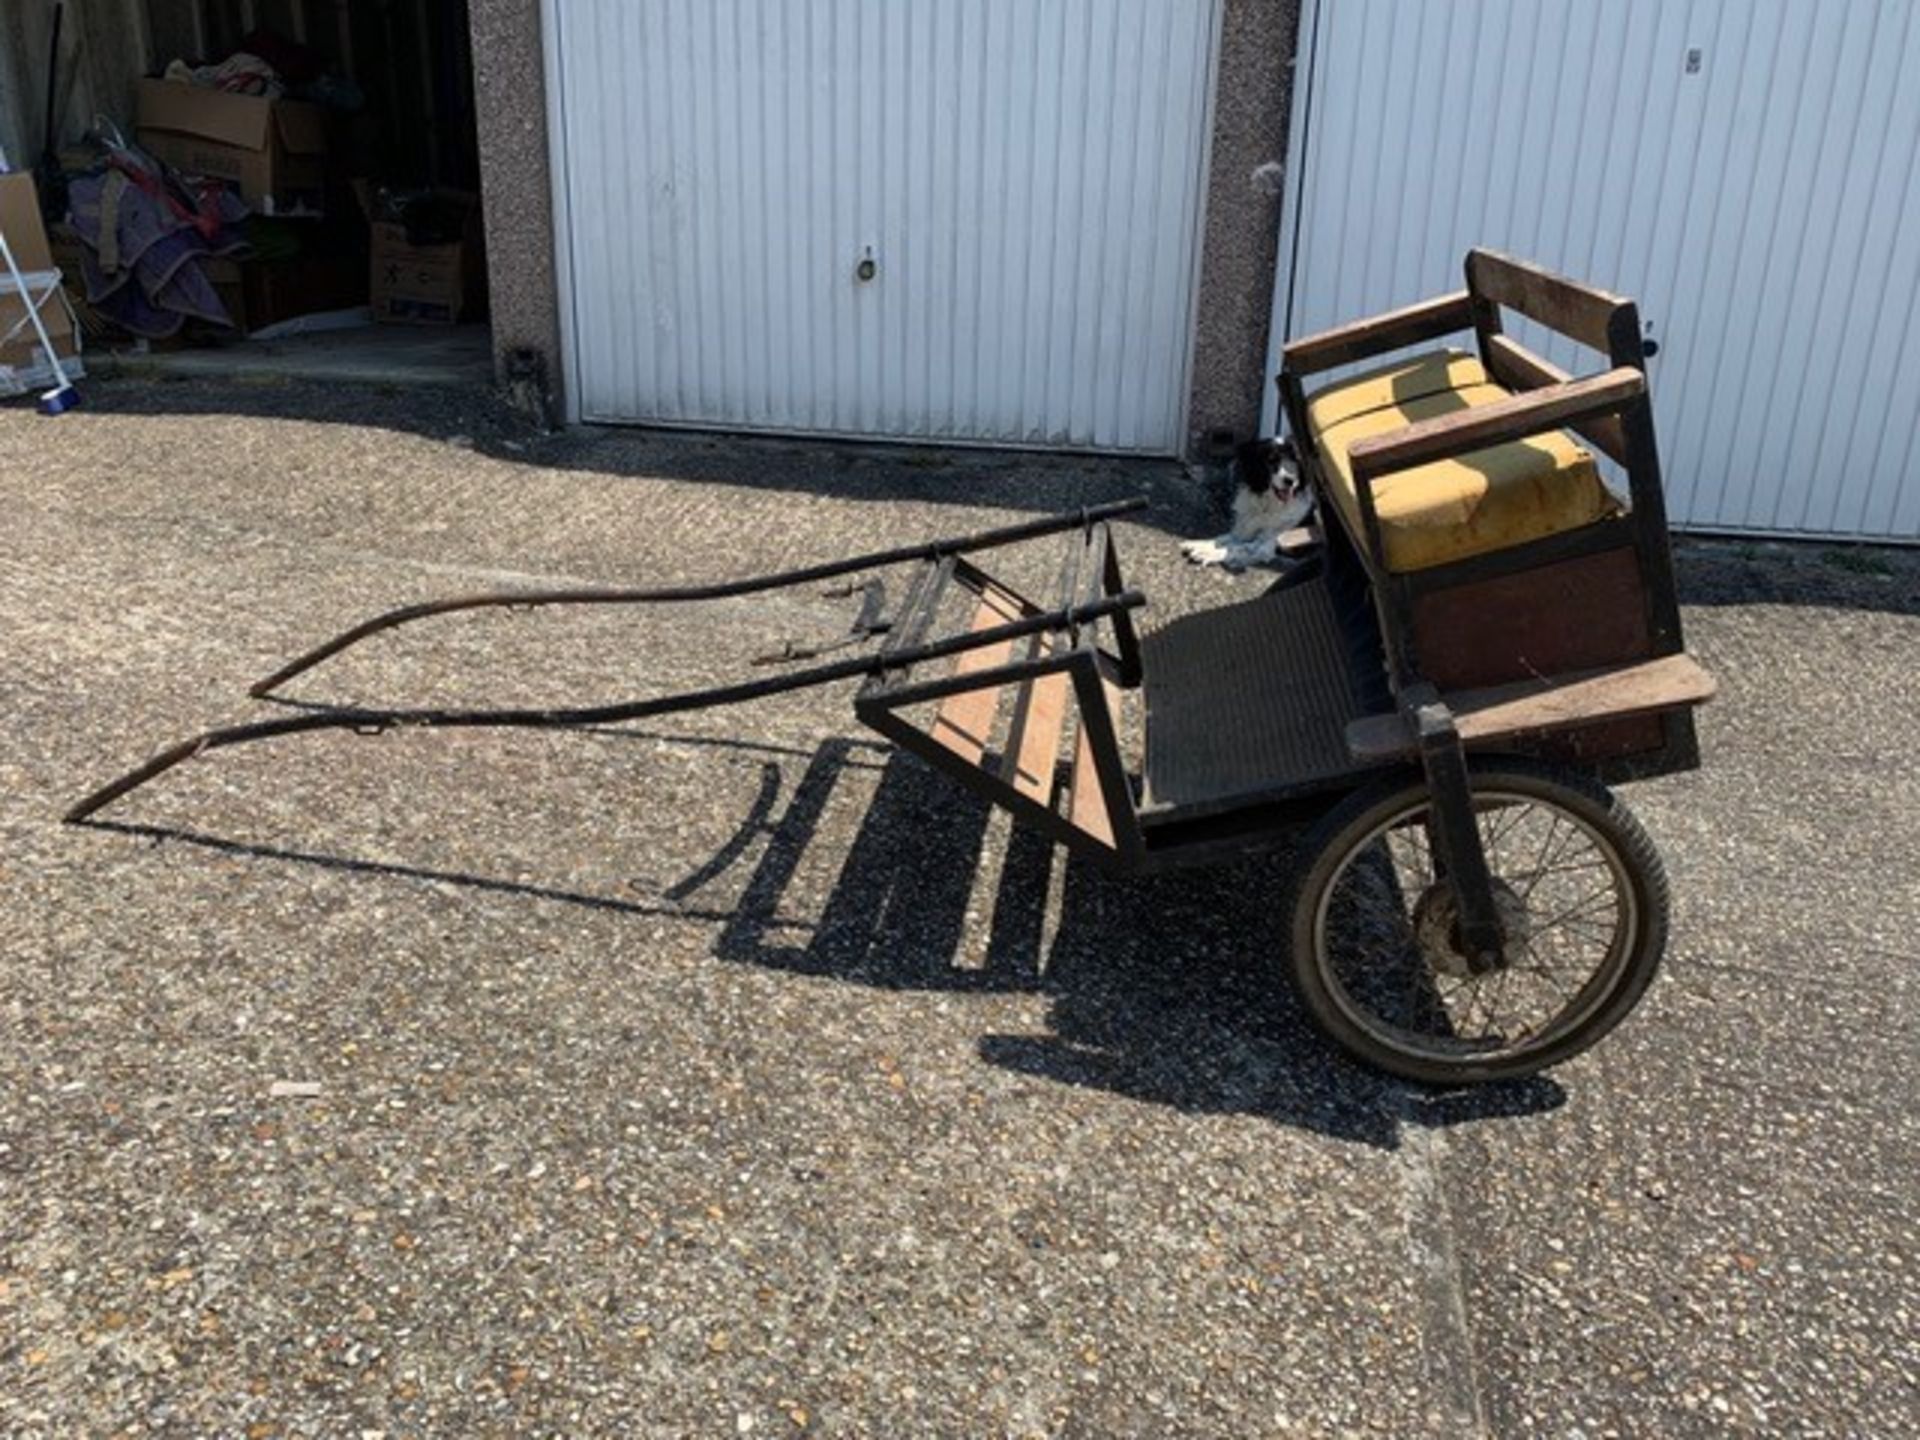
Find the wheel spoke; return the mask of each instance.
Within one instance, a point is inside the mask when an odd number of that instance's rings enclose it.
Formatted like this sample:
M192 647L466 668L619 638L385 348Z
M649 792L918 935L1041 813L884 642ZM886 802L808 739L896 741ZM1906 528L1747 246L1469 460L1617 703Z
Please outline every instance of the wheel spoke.
M1581 914L1594 902L1612 897L1616 894L1614 886L1610 884L1588 894L1548 920L1535 923L1533 932L1537 934L1555 929L1564 922Z
M1463 1061L1520 1052L1550 1033L1565 1034L1607 991L1600 978L1628 963L1633 917L1622 856L1610 837L1573 809L1532 792L1475 794L1479 834L1495 884L1497 907L1509 925L1519 927L1506 963L1491 971L1469 974L1448 933L1452 904L1433 851L1424 796L1386 820L1354 845L1327 883L1318 924L1320 962L1340 1010L1397 1053Z
M1493 812L1497 819L1491 827L1484 844L1491 864L1499 839L1514 830L1526 814L1532 813L1532 805L1513 803Z
M1609 872L1610 868L1604 859L1594 861L1556 865L1540 872L1539 879L1543 880L1550 876L1589 873Z
M1562 822L1560 814L1556 813L1551 816L1551 823L1547 838L1543 843L1540 855L1529 873L1530 877L1520 895L1523 900L1529 899L1533 891L1547 872L1547 868L1556 856L1558 844L1563 843L1557 837Z

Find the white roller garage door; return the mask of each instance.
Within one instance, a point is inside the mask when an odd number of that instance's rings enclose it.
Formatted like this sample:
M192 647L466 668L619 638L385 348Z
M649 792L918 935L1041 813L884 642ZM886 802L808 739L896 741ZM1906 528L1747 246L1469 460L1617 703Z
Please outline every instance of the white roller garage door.
M1671 512L1677 524L1727 531L1914 540L1920 533L1920 103L1920 0L1310 0L1303 16L1291 191L1283 229L1274 332L1295 335L1459 286L1462 254L1474 243L1514 252L1637 298L1661 349L1651 368ZM1579 354L1561 346L1553 358L1580 368Z
M1183 429L1216 32L1216 0L547 0L546 21L570 397L581 419L1171 454Z

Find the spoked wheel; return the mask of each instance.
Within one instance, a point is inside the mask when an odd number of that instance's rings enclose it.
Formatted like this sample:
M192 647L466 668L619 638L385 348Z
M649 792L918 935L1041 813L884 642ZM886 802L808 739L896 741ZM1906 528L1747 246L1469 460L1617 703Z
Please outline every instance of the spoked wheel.
M1361 790L1332 810L1304 841L1291 911L1292 973L1307 1007L1333 1038L1364 1061L1401 1076L1433 1084L1469 1084L1525 1075L1568 1058L1598 1041L1633 1008L1658 969L1667 933L1668 891L1659 856L1638 821L1608 791L1576 774L1517 760L1475 764L1470 784L1506 943L1498 964L1477 972L1457 941L1453 899L1430 840L1428 786L1419 774L1401 775Z

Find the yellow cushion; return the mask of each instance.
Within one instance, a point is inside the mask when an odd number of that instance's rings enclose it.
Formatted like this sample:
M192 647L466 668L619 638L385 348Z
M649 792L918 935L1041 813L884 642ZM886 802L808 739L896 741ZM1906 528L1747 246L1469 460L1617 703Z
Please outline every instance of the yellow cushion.
M1620 505L1602 481L1592 455L1565 432L1557 430L1386 475L1375 481L1373 489L1388 569L1401 574L1464 559L1577 528L1620 513ZM1354 444L1422 421L1506 399L1512 393L1484 379L1467 379L1479 366L1469 358L1464 366L1438 352L1415 363L1425 369L1375 372L1347 384L1364 393L1346 394L1346 386L1329 387L1308 408L1332 494L1356 536L1364 533L1348 451ZM1456 374L1466 383L1409 396L1405 392ZM1317 406L1321 415L1344 417L1323 425L1314 418ZM1359 402L1384 396L1382 403L1363 409Z
M1307 416L1316 433L1361 414L1437 393L1488 383L1490 378L1473 354L1451 348L1435 350L1388 364L1322 388L1307 400Z

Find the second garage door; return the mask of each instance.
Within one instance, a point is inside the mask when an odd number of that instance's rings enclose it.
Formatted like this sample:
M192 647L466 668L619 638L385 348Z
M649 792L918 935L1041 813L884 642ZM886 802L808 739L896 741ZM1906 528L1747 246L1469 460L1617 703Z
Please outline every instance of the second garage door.
M1660 351L1650 367L1670 513L1676 524L1703 530L1916 541L1920 525L1920 224L1920 0L1592 0L1579 4L1500 0L1414 5L1401 0L1310 0L1303 11L1303 61L1273 331L1292 336L1460 286L1462 254L1474 243L1514 252L1636 298ZM1519 337L1571 369L1590 372L1600 362L1522 325Z
M1216 30L1216 0L549 0L547 15L573 401L580 419L1171 454L1183 427Z

